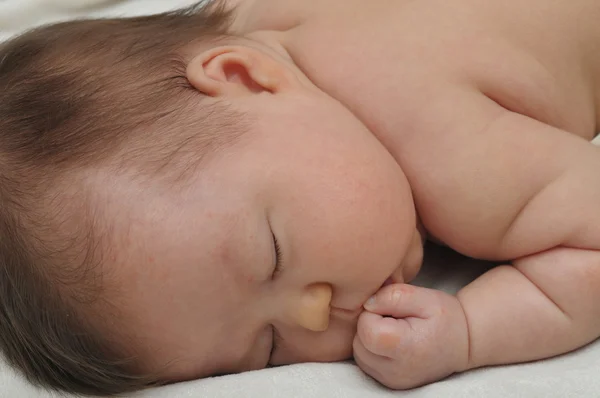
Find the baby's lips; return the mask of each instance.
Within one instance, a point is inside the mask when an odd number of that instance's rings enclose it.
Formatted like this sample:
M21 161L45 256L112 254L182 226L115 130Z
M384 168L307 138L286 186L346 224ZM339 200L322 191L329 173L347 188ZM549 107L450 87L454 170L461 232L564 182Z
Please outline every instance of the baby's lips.
M393 279L391 278L393 277L388 277L390 278L386 279L381 287L382 288L391 284L394 284L395 283Z
M388 285L398 283L403 283L404 278L403 271L403 267L399 266L389 278L385 280L385 281L381 287L382 288Z
M405 279L406 275L405 276L406 268L406 263L403 263L395 270L391 277L391 278L394 282L395 283L407 283Z

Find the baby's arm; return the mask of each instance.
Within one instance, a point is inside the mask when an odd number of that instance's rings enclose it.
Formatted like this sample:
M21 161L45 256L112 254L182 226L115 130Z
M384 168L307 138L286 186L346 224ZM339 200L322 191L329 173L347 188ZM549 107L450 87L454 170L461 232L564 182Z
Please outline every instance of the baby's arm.
M598 337L600 333L598 304L599 292L598 252L575 249L557 249L517 261L515 267L505 266L497 267L485 274L460 292L458 298L439 291L409 285L397 284L384 287L365 306L366 312L360 316L354 346L355 360L364 371L391 388L402 389L411 388L441 379L453 373L487 365L515 363L550 357L578 348Z
M483 145L505 147L505 153L486 154L492 159L474 159L482 172L489 167L491 181L482 174L481 187L497 194L497 203L505 207L507 224L499 218L487 228L479 225L487 239L476 249L492 256L516 258L512 266L496 267L457 294L466 314L470 335L470 367L528 361L558 355L580 347L600 337L600 150L580 138L514 113L508 113L496 117L473 148ZM501 189L504 177L521 183L514 191L494 189L492 184L497 183ZM494 201L486 205L473 203L481 212L496 210ZM490 161L507 168L510 174L500 173Z
M470 350L468 368L528 361L552 357L578 348L600 337L600 251L558 248L515 261L513 266L503 266L493 269L462 290L458 296L466 315L469 332Z
M501 252L517 252L519 258L510 265L493 269L460 291L458 296L467 317L470 335L470 367L528 361L550 357L576 349L600 337L600 150L573 136L518 115L510 114L498 127L514 135L523 128L528 128L528 133L522 138L531 140L531 150L546 149L545 157L520 172L530 174L533 187L537 184L536 176L547 174L513 219L502 238L496 242ZM518 151L509 157L519 156L529 157L533 155Z
M469 256L493 260L516 258L512 265L500 266L488 272L459 292L457 300L464 313L460 314L452 299L417 288L410 293L440 308L429 313L413 311L413 316L397 320L409 320L410 329L397 327L396 347L402 346L402 356L385 355L392 361L380 361L365 353L359 362L370 368L368 372L393 387L408 388L472 367L528 361L557 355L580 347L600 336L600 159L600 150L576 136L500 108L494 104L480 103L470 108L476 124L484 128L473 132L448 132L448 143L454 140L457 148L453 150L442 141L436 165L437 174L423 178L415 188L416 197L437 197L445 200L417 203L426 226L438 239ZM379 334L364 320L372 319L372 326L383 320L365 316L359 326L358 350L369 351L367 345L381 348L382 344L390 346L390 321L386 321L387 330ZM429 360L432 366L423 366L423 375L411 374L414 364L405 359L416 353L420 360ZM468 348L468 352L437 355L444 344ZM380 295L401 305L404 300L389 287ZM457 323L465 326L450 337L438 329ZM392 315L389 307L383 297L374 312L380 315ZM437 338L425 340L412 337L416 324L420 332ZM466 333L469 344L463 344L460 333ZM431 368L437 374L427 374Z

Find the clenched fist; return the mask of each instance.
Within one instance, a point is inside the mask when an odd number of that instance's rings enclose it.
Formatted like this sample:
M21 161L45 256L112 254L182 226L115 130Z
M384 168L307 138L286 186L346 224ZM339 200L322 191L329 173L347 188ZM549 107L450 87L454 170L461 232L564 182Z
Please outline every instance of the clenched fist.
M403 284L393 284L384 287L364 305L365 311L359 317L356 336L353 344L355 361L363 371L383 384L394 389L409 389L442 379L454 373L469 369L469 336L467 320L462 307L457 298L440 291Z

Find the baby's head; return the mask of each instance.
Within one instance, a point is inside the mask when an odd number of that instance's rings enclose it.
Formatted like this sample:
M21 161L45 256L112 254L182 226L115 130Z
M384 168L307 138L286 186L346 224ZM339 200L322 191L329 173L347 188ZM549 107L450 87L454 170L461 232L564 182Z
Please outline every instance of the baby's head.
M358 314L365 300L392 274L398 282L412 278L418 269L401 265L415 230L415 217L409 188L401 169L381 144L347 109L313 85L281 48L231 31L230 24L236 14L215 3L176 13L133 19L70 22L31 32L0 47L0 271L0 346L7 360L35 383L56 389L87 394L117 394L149 385L304 361L332 361L350 358Z

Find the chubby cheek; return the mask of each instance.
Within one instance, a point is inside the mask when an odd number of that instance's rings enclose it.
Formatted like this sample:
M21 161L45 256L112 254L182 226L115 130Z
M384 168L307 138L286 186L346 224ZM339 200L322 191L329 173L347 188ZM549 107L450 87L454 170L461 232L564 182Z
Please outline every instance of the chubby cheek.
M410 191L400 178L385 178L381 175L369 178L359 175L354 179L349 178L339 199L329 202L329 210L324 217L329 225L337 227L323 240L329 242L328 250L336 260L329 264L341 284L339 289L352 289L363 294L362 289L369 289L369 293L376 289L402 264L415 228L415 211Z
M352 345L356 332L356 321L347 321L332 320L328 331L316 333L298 329L296 330L279 330L283 341L275 353L271 362L274 365L283 365L308 362L333 362L346 360L352 358Z

